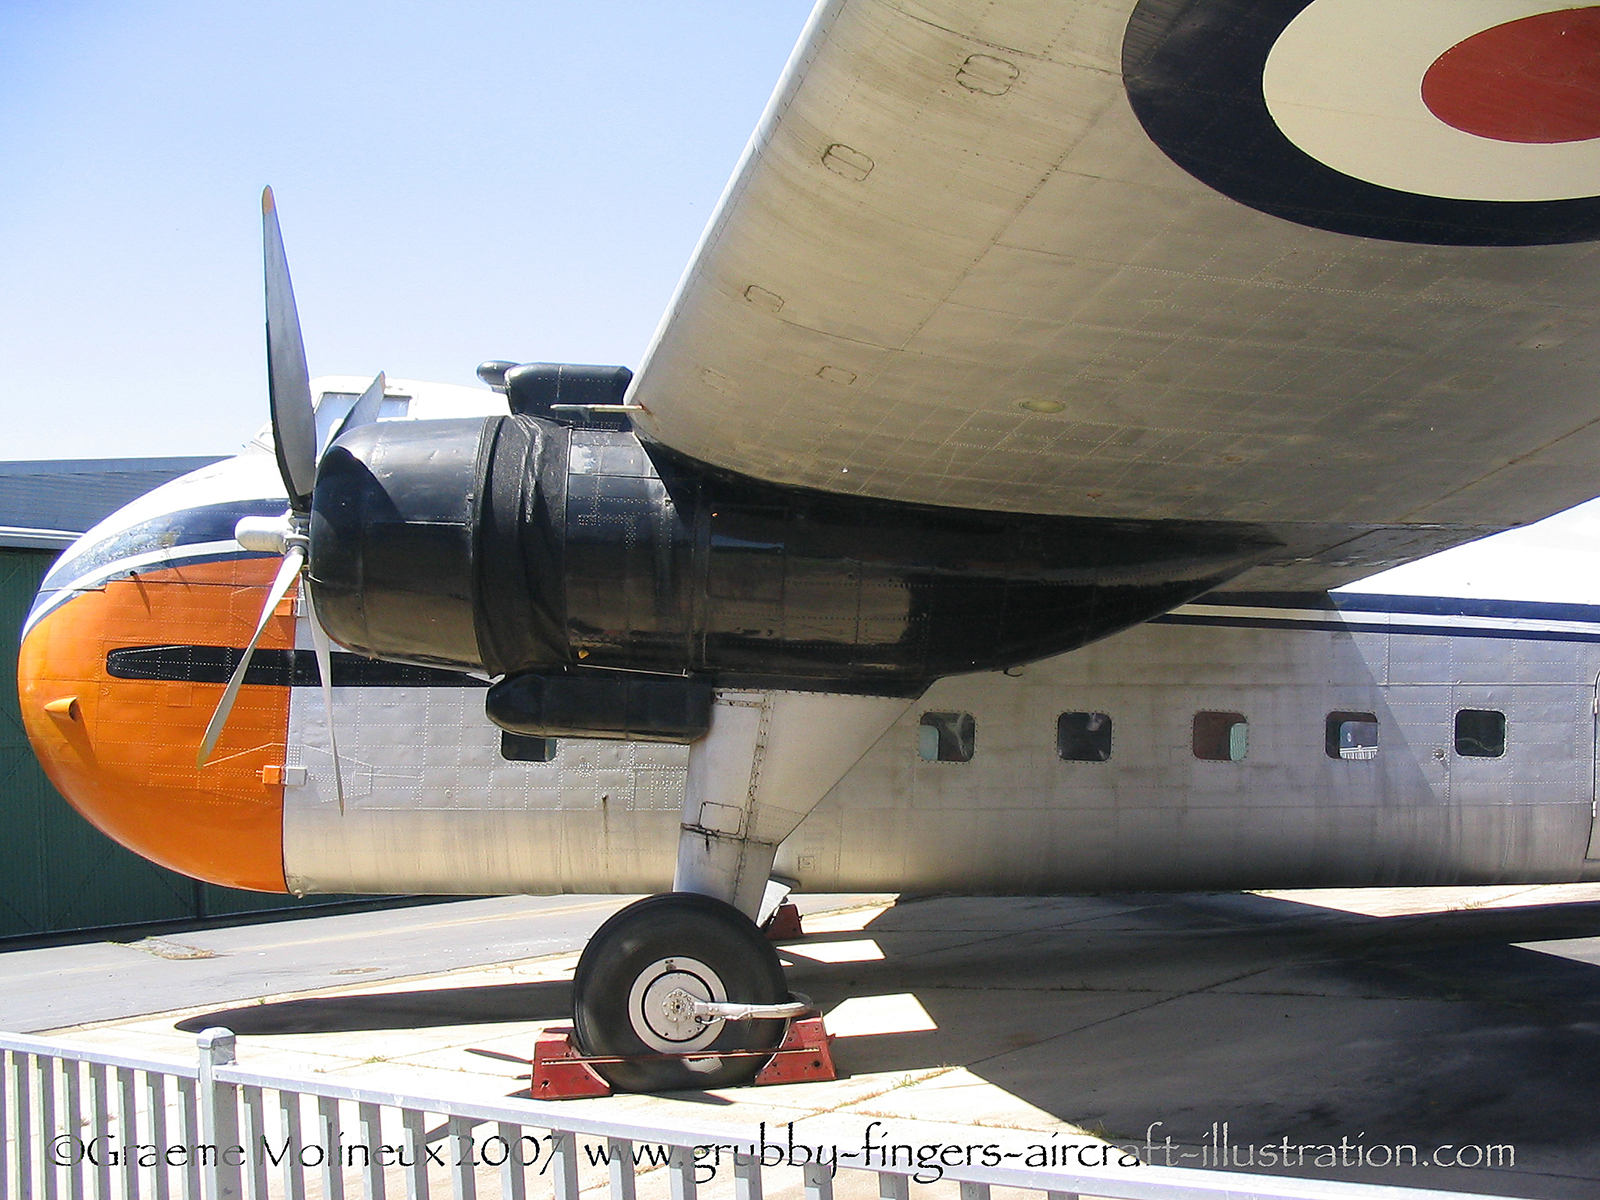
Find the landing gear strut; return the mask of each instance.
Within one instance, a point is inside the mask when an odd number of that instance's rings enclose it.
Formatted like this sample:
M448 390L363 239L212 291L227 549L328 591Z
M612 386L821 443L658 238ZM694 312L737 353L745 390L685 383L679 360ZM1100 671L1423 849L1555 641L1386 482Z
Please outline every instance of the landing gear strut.
M789 1021L808 1007L790 998L776 951L755 925L778 848L827 792L911 703L907 698L725 689L717 691L708 734L691 745L673 892L649 897L615 914L590 938L573 979L575 1040L583 1054L613 1059L589 1064L615 1088L640 1091L726 1087L751 1082L783 1042Z
M700 1089L736 1086L751 1081L782 1042L787 1024L785 1017L735 1019L744 1005L787 1006L798 1012L805 1005L791 1002L777 953L749 918L724 902L691 892L652 895L612 916L590 939L574 975L575 1042L585 1055L626 1057L626 1061L594 1063L594 1068L616 1089L636 1091Z

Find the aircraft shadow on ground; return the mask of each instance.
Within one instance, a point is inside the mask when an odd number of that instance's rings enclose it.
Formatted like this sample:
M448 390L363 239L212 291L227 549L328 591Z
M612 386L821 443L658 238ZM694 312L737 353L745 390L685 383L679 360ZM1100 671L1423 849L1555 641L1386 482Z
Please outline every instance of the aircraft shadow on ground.
M899 905L868 927L886 958L844 966L796 965L790 976L825 1009L847 997L910 991L939 1026L936 1031L838 1040L834 1058L848 1072L904 1070L952 1062L1059 1118L1140 1144L1156 1121L1155 1138L1199 1145L1224 1121L1234 1145L1365 1139L1367 1145L1516 1144L1518 1173L1353 1170L1305 1172L1327 1177L1549 1196L1594 1196L1600 1167L1600 967L1511 944L1600 936L1600 904L1583 903L1375 918L1248 894L1072 898L1052 902L933 899ZM984 904L1012 906L1011 920L974 921ZM896 961L900 941L919 946L916 956Z
M556 1020L571 1016L571 985L566 980L306 998L213 1011L178 1022L176 1028L190 1033L218 1025L246 1035L269 1035L411 1029L464 1025Z

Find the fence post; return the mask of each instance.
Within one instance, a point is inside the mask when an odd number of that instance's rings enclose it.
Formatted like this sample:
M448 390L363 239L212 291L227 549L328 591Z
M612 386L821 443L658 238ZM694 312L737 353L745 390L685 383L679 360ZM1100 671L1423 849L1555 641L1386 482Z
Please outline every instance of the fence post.
M633 1140L624 1138L610 1137L607 1142L610 1184L610 1200L636 1200L636 1179ZM737 1200L746 1200L743 1196Z
M207 1200L242 1200L243 1163L244 1151L239 1141L238 1107L235 1086L215 1081L214 1072L216 1067L235 1063L236 1038L232 1031L222 1028L208 1028L200 1033L197 1040L199 1052L199 1101L203 1144L200 1149Z
M669 1195L671 1200L697 1200L697 1186L695 1164L692 1146L671 1146L670 1151L668 1169Z
M763 1200L762 1161L755 1153L742 1154L735 1150L734 1155L734 1200ZM901 1197L897 1200L908 1200L908 1197Z
M579 1200L578 1149L575 1134L570 1131L551 1129L549 1133L550 1160L548 1165L552 1176L554 1200Z

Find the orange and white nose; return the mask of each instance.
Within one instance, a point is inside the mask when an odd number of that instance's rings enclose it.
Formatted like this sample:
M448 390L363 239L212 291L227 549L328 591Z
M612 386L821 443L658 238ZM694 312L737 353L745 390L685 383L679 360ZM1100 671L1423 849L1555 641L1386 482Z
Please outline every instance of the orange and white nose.
M108 582L74 596L45 613L23 637L18 667L19 697L29 739L51 781L84 817L114 840L164 867L214 884L265 891L286 892L282 853L283 773L291 693L287 686L244 686L217 749L204 768L196 768L196 750L223 689L197 650L244 647L254 627L279 560L245 558L170 567ZM266 650L293 649L295 624L291 598L279 606L259 644ZM139 671L113 674L114 651L138 650Z

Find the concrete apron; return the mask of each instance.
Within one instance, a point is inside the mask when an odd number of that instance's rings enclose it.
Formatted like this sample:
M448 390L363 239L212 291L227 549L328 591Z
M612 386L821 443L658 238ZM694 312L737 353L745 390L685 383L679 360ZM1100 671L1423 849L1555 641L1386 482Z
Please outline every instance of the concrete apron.
M827 1012L839 1082L568 1102L576 1110L756 1126L776 1145L810 1146L859 1167L867 1140L912 1154L1000 1154L1019 1167L1030 1156L1135 1153L1163 1164L1248 1169L1263 1147L1300 1147L1301 1165L1269 1164L1269 1173L1538 1197L1600 1195L1600 885L991 899L855 898L842 910L810 897L806 939L781 946L792 983ZM222 1024L238 1032L241 1064L432 1096L484 1098L525 1094L526 1071L491 1054L529 1056L537 1030L566 1021L574 951L401 979L262 995L250 1003L185 1009L60 1029L60 1036L120 1050L192 1059L195 1029ZM1515 1166L1496 1169L1382 1167L1373 1147L1416 1145L1423 1157L1442 1146L1515 1145ZM877 1194L871 1175L838 1177L840 1196ZM768 1179L768 1195L801 1194L797 1169ZM640 1197L666 1196L665 1170L641 1172ZM1320 1149L1343 1141L1345 1165L1318 1165ZM585 1185L604 1186L604 1167L585 1168ZM706 1181L720 1189L732 1178L725 1164Z

